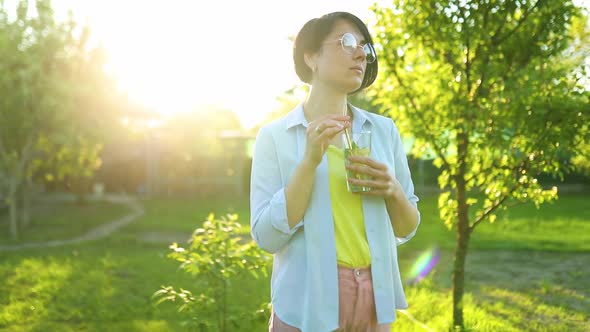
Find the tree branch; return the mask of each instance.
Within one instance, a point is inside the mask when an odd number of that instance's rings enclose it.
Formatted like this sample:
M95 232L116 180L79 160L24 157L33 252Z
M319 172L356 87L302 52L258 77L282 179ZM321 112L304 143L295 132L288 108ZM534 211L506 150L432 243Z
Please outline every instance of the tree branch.
M499 200L491 207L487 210L470 226L470 231L472 232L478 224L482 222L488 216L500 206L520 185L518 183L512 187L506 195L505 195ZM525 155L521 162L516 166L510 169L514 171L518 171L515 173L518 174L524 169L528 168L530 161ZM543 142L545 141L544 137L540 137L540 138L536 140L537 144L541 144L538 142ZM490 168L495 164L494 162ZM486 172L484 169L482 172Z
M506 20L501 20L501 24L498 27L494 32L491 38L490 37L491 43L492 45L497 46L497 45L496 41L501 31L504 27L506 23Z
M486 81L487 72L489 63L490 51L489 53L489 49L485 54L484 58L482 62L481 73L480 77L474 92L471 98L477 108L481 107L480 106L477 100L483 95L483 88ZM486 6L485 8L483 20L483 30L487 32L488 21L490 9L490 6ZM475 63L479 58L481 54L481 50L484 44L483 42L479 42L474 53L473 60L472 62ZM469 93L471 96L471 89Z
M516 190L518 186L514 186L512 189L499 200L497 200L493 206L492 206L487 210L478 218L477 218L473 224L469 226L469 230L471 234L475 228L475 227L488 217L489 215L502 205L502 203L508 199L512 193Z
M426 130L426 135L431 142L431 143L443 162L443 163L447 169L450 169L450 165L444 156L442 148L437 144L434 135L428 133L434 132L430 128L429 123L423 119L425 118L419 117L419 119ZM390 67L398 83L404 90L406 96L416 111L420 109L419 108L416 103L414 99L407 91L408 91L407 87L402 80L394 65Z
M495 46L499 45L515 33L523 24L534 10L534 9L538 7L539 5L543 0L538 0L533 6L525 11L522 18L518 21L516 26L505 35L499 38L497 34L496 34L492 37L492 41Z
M480 81L477 86L473 99L475 102L479 97L483 96L483 88L486 78L487 71L489 60L489 54L488 54L485 59L480 78Z
M497 163L495 159L490 166L485 168L485 169L480 170L480 173L489 174L494 172L490 171L496 169L500 168L503 169L507 169L511 171L517 171L515 170L521 171L525 168L530 161L528 158L528 156L524 156L520 163L517 164L513 167L500 167ZM541 136L536 142L542 142L546 141L545 136ZM477 175L474 174L474 175L470 177L468 181L470 181L474 179ZM535 149L538 146L534 146ZM541 143L536 143L539 144Z
M469 34L468 18L465 14L464 7L458 6L460 14L463 19L463 23L462 32L464 33L465 37L466 54L465 67L466 80L467 90L468 95L471 90L471 83L470 79L471 69L471 62L470 58L471 50L471 42Z
M491 43L490 47L495 48L502 43L508 38L514 34L523 24L528 18L532 11L539 6L542 0L538 0L535 4L524 13L522 18L518 22L515 28L510 31L505 35L499 38L500 33L506 22L504 19L501 24L495 31L493 35L490 39ZM487 54L484 62L484 69L481 76L479 85L478 85L474 99L482 96L489 59L490 50ZM503 82L505 81L509 73L513 73L513 70L505 70L505 73L501 77ZM484 23L487 18L487 10L484 14ZM520 66L515 70L517 71L524 66Z

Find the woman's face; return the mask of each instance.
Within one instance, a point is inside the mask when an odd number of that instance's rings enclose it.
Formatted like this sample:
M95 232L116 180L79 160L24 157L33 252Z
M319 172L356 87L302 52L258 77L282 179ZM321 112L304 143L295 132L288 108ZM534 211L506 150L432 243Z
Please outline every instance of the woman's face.
M347 33L351 34L356 38L358 45L363 45L367 42L357 27L353 24L345 20L338 20L335 24L331 33L325 39L319 52L315 55L316 72L312 84L318 83L329 86L344 93L349 93L358 89L362 84L366 69L367 63L365 53L360 46L351 53L347 52L342 48L340 39Z

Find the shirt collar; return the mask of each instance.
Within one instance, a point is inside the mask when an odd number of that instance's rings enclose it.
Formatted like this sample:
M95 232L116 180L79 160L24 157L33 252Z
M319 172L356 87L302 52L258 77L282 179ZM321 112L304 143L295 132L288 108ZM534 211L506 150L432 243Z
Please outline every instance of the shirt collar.
M306 119L305 118L303 110L303 103L299 103L291 112L289 112L286 118L286 128L284 129L288 130L293 127L298 125L302 125L307 128L308 127L308 123Z
M308 127L308 123L304 115L303 108L303 103L299 103L286 117L286 130L287 130L298 125L302 125L306 128ZM353 116L353 127L362 128L365 122L370 122L368 123L373 124L371 119L366 115L366 112L349 103Z

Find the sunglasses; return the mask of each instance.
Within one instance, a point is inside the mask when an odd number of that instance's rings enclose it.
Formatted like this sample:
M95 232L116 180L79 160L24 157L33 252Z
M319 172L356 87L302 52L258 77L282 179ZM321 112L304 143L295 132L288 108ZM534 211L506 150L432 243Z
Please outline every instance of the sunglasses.
M376 54L374 49L371 44L367 43L363 44L364 45L359 45L357 40L355 36L351 33L346 33L339 39L327 42L339 41L343 50L349 54L353 54L358 48L362 49L365 55L367 63L373 63L376 59Z

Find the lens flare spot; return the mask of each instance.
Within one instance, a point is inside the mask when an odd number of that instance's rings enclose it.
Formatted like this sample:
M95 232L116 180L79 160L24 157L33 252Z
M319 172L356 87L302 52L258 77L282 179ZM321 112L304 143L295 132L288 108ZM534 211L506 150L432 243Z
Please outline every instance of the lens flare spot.
M410 275L406 282L409 284L414 284L419 282L425 278L434 268L437 264L440 258L440 252L438 248L434 247L422 253L414 263L410 272Z

